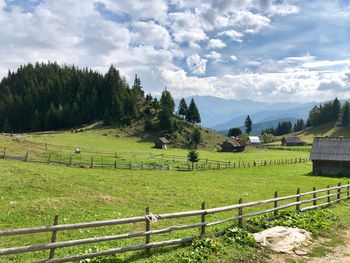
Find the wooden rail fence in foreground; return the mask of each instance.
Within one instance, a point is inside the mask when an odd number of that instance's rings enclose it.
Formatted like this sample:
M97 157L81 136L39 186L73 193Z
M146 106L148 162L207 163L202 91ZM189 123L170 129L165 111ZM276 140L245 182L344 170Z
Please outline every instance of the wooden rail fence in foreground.
M35 244L18 247L4 248L0 249L0 261L2 256L23 253L47 250L48 254L47 258L36 262L45 263L54 263L74 261L124 252L142 250L149 254L153 248L186 243L209 232L206 228L230 222L237 221L237 225L241 227L244 223L243 219L260 215L273 213L277 217L279 212L288 208L300 212L328 206L350 198L350 184L348 181L346 185L341 185L340 183L336 186L318 190L314 187L312 191L302 193L299 187L294 195L279 197L277 192L273 193L275 198L246 203L240 198L238 204L214 208L206 208L206 204L202 202L200 210L195 210L182 212L163 214L158 214L152 213L149 207L146 208L144 216L140 216L127 218L90 222L71 224L58 224L58 216L55 216L53 225L19 229L4 230L0 230L0 237L20 235L26 235L51 232L51 238L49 243L41 244ZM145 225L144 231L114 235L102 236L74 240L58 241L60 231L80 230L87 228L93 228L129 224L134 224L141 223ZM103 251L93 253L67 256L59 258L55 257L55 253L57 249L88 244L134 238L145 237L145 242L141 244L128 246L123 246ZM193 228L198 228L198 235L190 236L185 236L181 238L166 240L158 242L151 242L152 236ZM173 226L161 229L156 229L152 230L152 226L157 222L162 220L182 218L188 217L192 219L191 224ZM236 215L231 214L230 216L216 221L209 222L208 215L216 214L236 210ZM272 204L272 207L258 210L257 207L268 204ZM244 213L247 208L255 211L249 211ZM219 232L210 234L221 234Z

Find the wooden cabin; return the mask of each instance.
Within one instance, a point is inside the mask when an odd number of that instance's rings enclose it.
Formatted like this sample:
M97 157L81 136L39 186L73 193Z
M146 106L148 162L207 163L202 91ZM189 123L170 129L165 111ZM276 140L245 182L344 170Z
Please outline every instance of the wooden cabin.
M314 139L310 158L313 163L313 174L317 175L346 176L350 176L350 138L340 137L316 137Z
M246 146L244 142L239 138L235 137L230 137L230 138L223 143L222 142L221 149L222 147L222 152L241 152L245 150L245 146Z
M159 137L161 138L157 138L157 140L155 142L155 148L162 149L167 149L167 144L170 142L164 137Z
M302 146L306 144L306 143L299 138L300 137L294 136L286 136L282 138L281 142L282 146Z

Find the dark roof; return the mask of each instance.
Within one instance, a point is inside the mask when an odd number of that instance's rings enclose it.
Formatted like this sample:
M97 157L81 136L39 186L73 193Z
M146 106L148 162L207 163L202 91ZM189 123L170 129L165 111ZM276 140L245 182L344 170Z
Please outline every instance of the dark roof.
M315 137L313 143L311 154L311 160L317 160L338 161L350 161L350 137Z
M240 138L230 137L226 142L230 144L234 147L244 147L245 145L245 144Z
M295 136L291 136L287 137L283 137L283 139L284 139L286 143L303 143L299 137Z
M165 137L161 137L157 139L164 144L170 143L169 142Z

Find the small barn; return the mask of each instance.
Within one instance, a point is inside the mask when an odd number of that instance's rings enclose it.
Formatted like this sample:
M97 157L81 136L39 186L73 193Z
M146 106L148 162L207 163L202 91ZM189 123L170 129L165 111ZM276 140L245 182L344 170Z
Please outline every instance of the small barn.
M249 144L259 146L261 143L260 138L257 136L249 136L248 139Z
M350 176L350 137L315 137L313 143L310 160L311 159L313 163L313 173L317 175L330 175L337 176L339 175Z
M161 138L157 138L157 140L155 142L155 148L162 149L167 149L167 144L170 142L164 137L159 137Z
M229 139L222 143L221 147L223 152L241 152L245 150L245 144L240 138L234 137L230 137Z
M302 146L306 144L306 143L299 138L300 137L294 136L290 136L286 137L283 137L281 141L282 146Z

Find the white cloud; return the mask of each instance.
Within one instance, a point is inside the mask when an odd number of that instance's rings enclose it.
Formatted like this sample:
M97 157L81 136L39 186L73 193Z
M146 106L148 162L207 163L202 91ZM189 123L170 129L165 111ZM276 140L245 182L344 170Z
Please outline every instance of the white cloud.
M257 101L266 101L266 97L273 101L288 101L305 102L316 98L321 101L337 96L347 97L350 96L350 89L343 89L350 86L345 86L341 81L345 79L345 73L335 73L324 75L317 72L311 72L306 70L302 71L286 73L266 73L262 74L256 73L245 73L234 75L229 75L210 77L198 77L188 76L183 70L175 71L164 70L161 75L164 83L167 83L168 88L176 93L180 93L184 96L203 95L207 95L215 92L215 96L226 98L244 99L248 97ZM325 82L330 83L327 89L328 93L318 87L325 87ZM340 91L333 83L337 83L343 87Z
M225 47L226 45L222 40L218 39L210 39L210 41L208 43L208 48L215 49L220 49Z
M238 58L234 55L230 55L230 59L233 61L238 61Z
M206 59L207 58L215 62L220 61L222 56L221 54L215 51L211 51L210 53L206 55Z
M205 74L206 70L206 66L207 60L202 58L197 54L192 54L194 55L189 56L186 60L187 65L193 74L197 75L201 75Z
M151 45L157 48L162 48L167 49L170 47L171 43L171 39L169 34L165 27L156 24L152 21L150 22L136 22L132 24L132 31L133 29L132 38L132 42L135 44Z
M226 36L233 40L238 42L242 42L242 37L245 35L242 33L237 31L232 29L233 30L229 30L218 33L218 36Z

